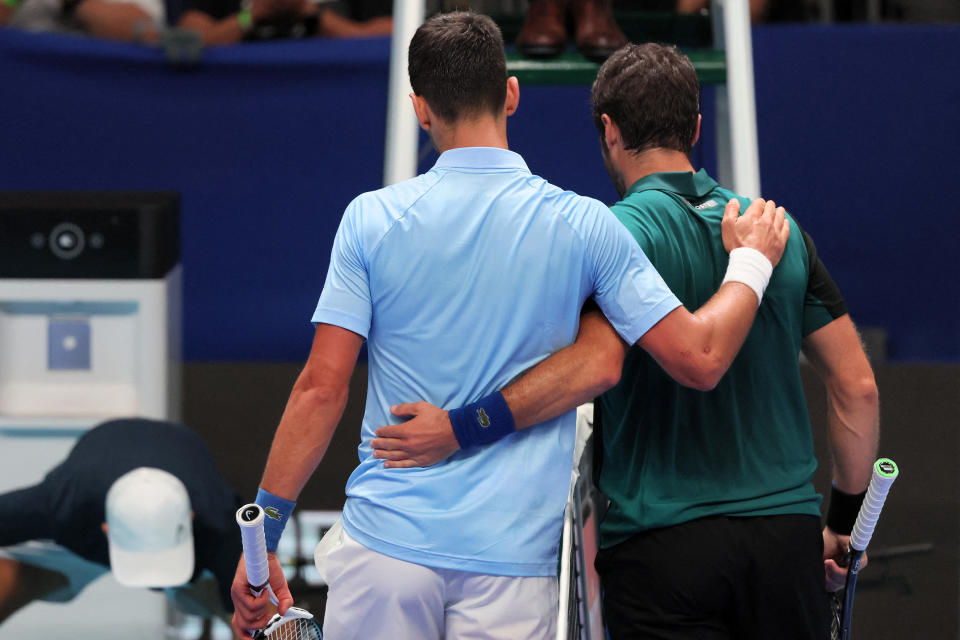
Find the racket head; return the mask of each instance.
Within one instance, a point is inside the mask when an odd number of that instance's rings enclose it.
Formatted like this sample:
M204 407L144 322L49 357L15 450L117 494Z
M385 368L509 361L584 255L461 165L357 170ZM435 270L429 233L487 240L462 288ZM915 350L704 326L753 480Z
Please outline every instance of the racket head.
M257 631L254 636L254 640L270 638L274 640L322 640L322 631L312 614L308 611L297 607L290 607L284 615L275 614L264 628Z

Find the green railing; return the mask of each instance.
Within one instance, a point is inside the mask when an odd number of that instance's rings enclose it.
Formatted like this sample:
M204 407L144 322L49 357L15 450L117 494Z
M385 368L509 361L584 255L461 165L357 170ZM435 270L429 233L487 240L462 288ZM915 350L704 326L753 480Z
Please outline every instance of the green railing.
M561 86L592 84L596 76L599 65L586 59L577 52L569 51L556 58L544 60L527 59L514 52L508 53L508 72L518 78L521 86L538 85ZM726 80L726 68L724 52L715 50L684 50L693 63L701 84L708 85L724 84Z
M725 53L713 49L710 19L708 15L634 11L620 11L616 13L616 21L632 43L659 42L676 44L691 58L702 84L709 85L725 84L726 78ZM517 76L522 85L543 85L562 86L592 84L599 65L586 59L574 50L571 42L571 48L559 57L545 60L527 59L512 50L508 53L508 71ZM501 28L506 42L510 47L521 27L523 17L512 15L493 16Z

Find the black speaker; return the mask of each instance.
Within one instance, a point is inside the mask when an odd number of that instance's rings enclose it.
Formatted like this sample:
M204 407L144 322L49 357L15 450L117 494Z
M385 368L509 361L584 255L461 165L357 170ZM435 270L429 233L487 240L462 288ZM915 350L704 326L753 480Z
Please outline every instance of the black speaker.
M164 277L180 259L179 221L180 197L176 192L107 192L51 191L47 192L0 192L0 278L52 278L153 279Z

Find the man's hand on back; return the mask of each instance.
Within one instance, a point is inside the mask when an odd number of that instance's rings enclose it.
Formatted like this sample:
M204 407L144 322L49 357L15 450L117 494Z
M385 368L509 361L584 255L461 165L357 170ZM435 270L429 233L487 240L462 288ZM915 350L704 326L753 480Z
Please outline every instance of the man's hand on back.
M748 247L761 252L775 267L782 256L790 231L790 226L783 207L776 207L774 201L765 201L759 198L752 201L744 213L739 216L740 202L736 199L731 199L726 205L722 222L722 237L724 247L728 253L734 249L741 247Z
M433 465L447 458L460 448L449 419L448 412L426 402L409 403L391 407L391 411L394 415L412 418L406 422L400 424L381 427L376 430L377 437L371 441L374 457L385 460L384 466L388 468L404 468Z

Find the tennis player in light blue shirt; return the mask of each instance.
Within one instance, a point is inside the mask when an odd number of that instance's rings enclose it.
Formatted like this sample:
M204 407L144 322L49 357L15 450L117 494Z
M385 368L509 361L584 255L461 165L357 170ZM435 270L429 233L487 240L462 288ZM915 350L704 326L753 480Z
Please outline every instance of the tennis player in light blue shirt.
M520 156L508 150L505 123L520 101L517 79L507 77L502 37L489 17L457 11L432 17L418 29L409 46L409 65L414 111L441 154L435 166L423 175L358 197L347 207L337 233L326 278L313 319L316 329L310 356L293 389L273 441L257 500L266 509L266 548L273 550L300 491L322 458L345 408L349 381L364 340L368 351L368 387L356 468L347 483L341 530L322 556L329 591L324 623L324 639L403 640L479 637L497 640L552 638L556 626L558 545L572 467L575 426L572 412L531 429L516 430L512 413L499 389L576 338L583 303L592 297L626 344L639 343L667 363L677 360L696 370L703 360L687 336L716 335L735 346L716 345L721 361L739 348L755 313L759 294L743 283L724 284L717 306L738 323L738 331L684 310L625 229L601 202L558 189L530 172ZM398 421L390 406L417 398L442 408L471 407L450 412L453 429L437 434L439 441L456 439L450 457L424 468L389 468L371 446L377 428ZM263 627L271 613L267 596L250 596L244 564L240 561L232 590L235 631ZM276 555L269 554L270 581L283 613L293 602ZM589 381L563 393L576 400L598 383ZM773 227L749 219L744 226L759 231Z
M313 321L341 326L367 339L369 374L358 466L347 483L343 525L349 535L367 547L396 558L431 566L510 576L555 575L561 519L569 485L575 428L573 412L536 429L517 432L488 446L461 451L430 468L388 469L370 454L375 428L398 420L389 407L405 398L421 398L440 407L458 407L492 393L576 337L580 308L592 295L626 342L633 343L679 303L624 228L602 203L558 188L531 174L520 155L501 148L456 148L445 151L431 170L415 179L358 197L348 206L335 239L331 263Z

